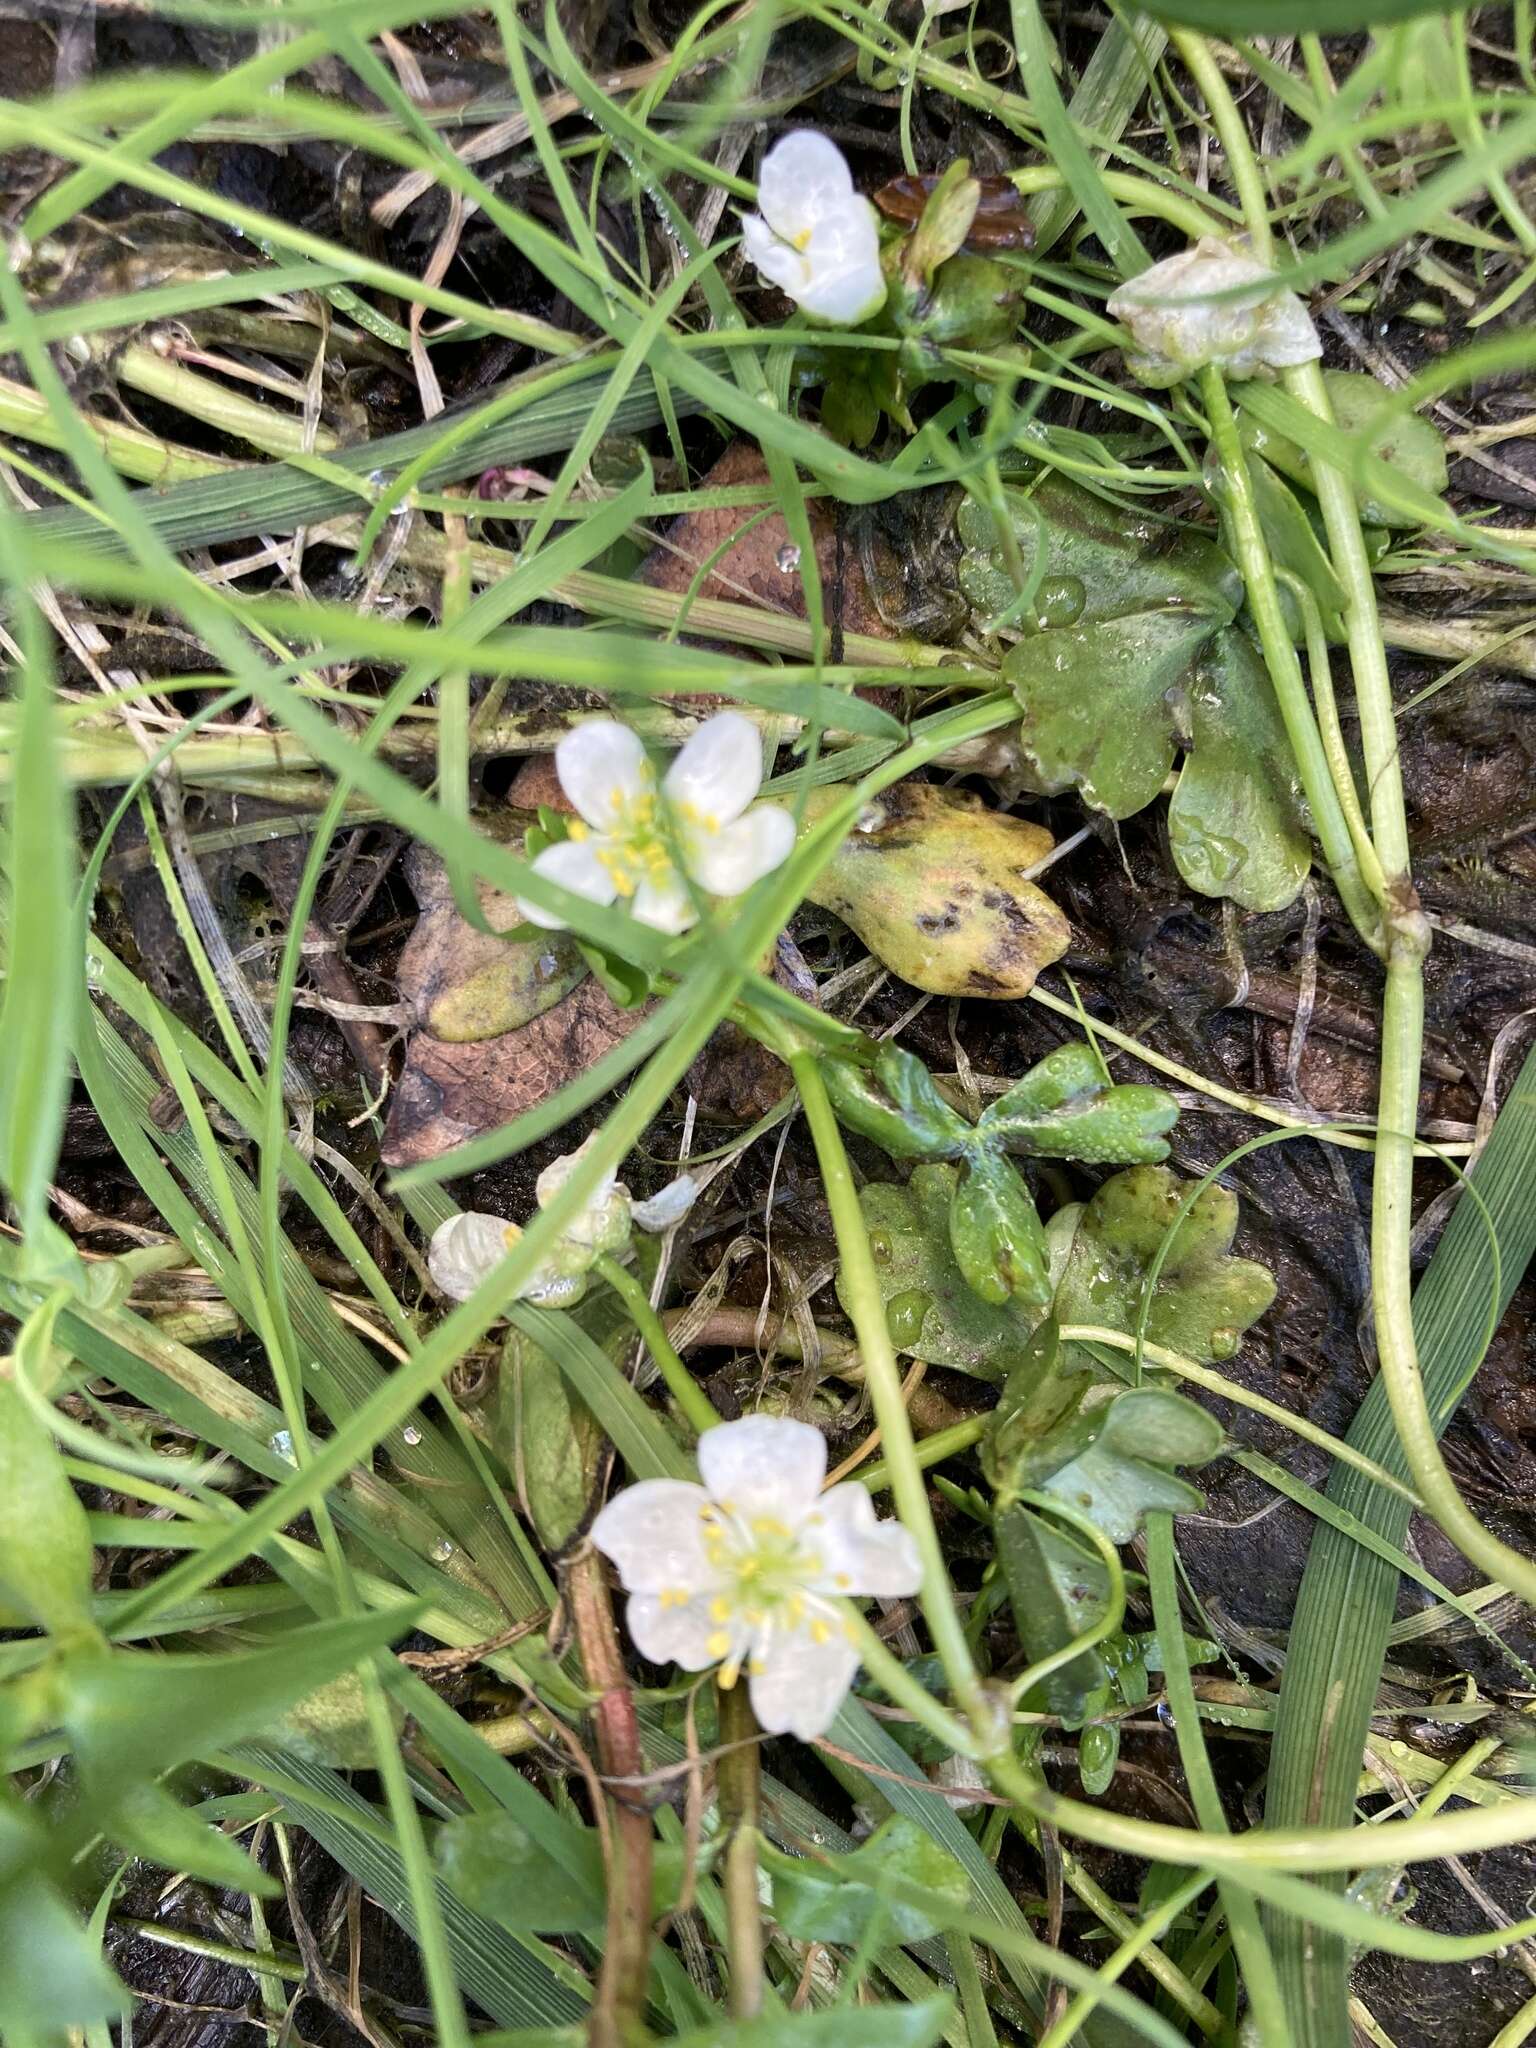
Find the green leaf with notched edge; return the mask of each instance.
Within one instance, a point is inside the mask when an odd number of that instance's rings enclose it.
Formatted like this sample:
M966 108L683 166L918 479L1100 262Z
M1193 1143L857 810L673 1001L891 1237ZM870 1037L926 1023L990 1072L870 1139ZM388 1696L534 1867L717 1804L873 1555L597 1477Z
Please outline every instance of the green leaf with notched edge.
M918 1165L906 1187L878 1183L865 1186L860 1199L892 1335L898 1349L915 1358L989 1380L999 1380L1029 1340L1038 1319L1017 1299L995 1307L973 1293L955 1260L949 1236L949 1214L958 1179L955 1167L945 1164ZM842 1272L836 1283L845 1307Z
M961 1168L949 1215L950 1240L958 1267L973 1291L994 1306L1016 1297L1026 1306L1043 1312L1051 1302L1044 1230L1032 1198L1018 1171L1006 1157L977 1145L968 1154Z
M878 1947L927 1939L945 1923L943 1913L934 1919L890 1892L890 1882L918 1888L941 1908L964 1912L970 1897L969 1879L957 1860L907 1817L894 1816L881 1825L859 1849L841 1855L812 1858L791 1857L773 1849L763 1852L773 1886L773 1913L783 1931L796 1939L857 1946L876 1928Z
M1218 1362L1234 1356L1244 1331L1267 1310L1275 1294L1275 1280L1263 1265L1229 1255L1239 1214L1236 1197L1214 1183L1203 1188L1173 1234L1157 1278L1145 1332L1151 1340L1203 1362ZM1138 1328L1143 1283L1188 1190L1188 1184L1164 1166L1132 1167L1108 1179L1079 1214L1055 1297L1055 1314L1061 1324L1097 1324L1132 1334ZM1060 1211L1052 1220L1052 1236L1062 1236L1075 1219Z
M1160 1136L1177 1120L1178 1104L1165 1090L1141 1084L1114 1084L1108 1079L1101 1056L1089 1044L1080 1041L1059 1046L981 1114L975 1131L1002 1142L1011 1152L1121 1165L1164 1160L1169 1149Z
M1443 437L1432 423L1413 413L1398 412L1368 440L1370 454L1397 472L1408 487L1440 498L1448 487L1448 465ZM1322 373L1337 427L1346 434L1368 434L1372 419L1384 409L1391 394L1369 374L1329 369ZM1245 446L1296 482L1312 487L1311 457L1297 443L1275 429L1261 424L1239 409L1239 426ZM1369 525L1412 527L1420 523L1416 515L1364 489L1357 492L1361 516Z
M972 1129L939 1094L928 1070L923 1062L886 1040L869 1068L845 1059L829 1059L822 1068L827 1089L841 1122L880 1145L890 1156L898 1158L942 1159L958 1157L971 1144Z
M1203 894L1231 899L1248 910L1279 910L1295 899L1311 866L1312 850L1296 768L1267 669L1255 646L1239 628L1221 633L1202 653L1191 678L1189 745L1168 810L1169 841L1175 864L1188 885Z
M1178 745L1189 736L1191 681L1197 656L1224 620L1170 605L1051 630L1022 640L1003 657L1003 673L1024 711L1019 734L1022 750L1048 791L1077 788L1086 803L1117 820L1128 817L1152 804L1172 767Z

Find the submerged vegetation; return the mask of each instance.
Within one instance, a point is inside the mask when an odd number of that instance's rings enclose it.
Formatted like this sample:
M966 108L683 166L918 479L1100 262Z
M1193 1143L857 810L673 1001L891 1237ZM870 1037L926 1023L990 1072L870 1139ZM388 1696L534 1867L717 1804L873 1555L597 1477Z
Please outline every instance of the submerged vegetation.
M1443 15L1391 0L1183 0L1070 11L1028 0L422 6L421 0L155 0L148 8L24 9L0 121L9 263L0 273L0 778L5 815L0 1086L0 1739L0 2034L8 2044L215 2039L785 2048L1453 2041L1512 2048L1536 2031L1529 1863L1536 1457L1525 1268L1536 1240L1530 295L1536 284L1536 16L1526 2Z

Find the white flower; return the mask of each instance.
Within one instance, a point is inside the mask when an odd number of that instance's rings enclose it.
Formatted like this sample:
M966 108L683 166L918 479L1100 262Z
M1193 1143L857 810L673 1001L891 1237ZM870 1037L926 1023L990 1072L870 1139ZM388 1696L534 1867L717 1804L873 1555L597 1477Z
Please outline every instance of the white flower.
M806 314L830 324L854 326L872 317L884 303L886 286L880 263L878 219L869 201L855 192L849 167L834 142L816 130L799 130L786 135L764 156L758 186L759 213L743 217L743 236L747 254L762 275L785 292Z
M602 1254L622 1251L630 1241L632 1223L650 1232L664 1231L687 1214L698 1188L686 1173L648 1201L634 1202L627 1187L610 1172L600 1181L544 1259L519 1289L516 1298L551 1308L571 1306L585 1294L590 1270ZM521 1226L485 1212L459 1212L437 1227L428 1250L428 1269L437 1288L450 1299L465 1301L511 1251L523 1235ZM596 1139L594 1132L575 1153L558 1158L540 1173L534 1186L540 1208L549 1206Z
M698 1441L702 1485L670 1480L646 1480L614 1496L593 1523L592 1541L612 1560L629 1595L627 1627L645 1657L699 1671L720 1663L719 1683L729 1686L746 1667L754 1713L765 1731L813 1739L831 1726L860 1662L838 1602L849 1595L910 1595L921 1585L921 1566L915 1542L899 1522L877 1520L868 1490L852 1481L823 1492L826 1445L819 1431L802 1423L758 1415L709 1430Z
M710 718L686 741L659 786L640 739L613 719L592 719L566 732L554 751L562 789L579 814L566 840L547 847L533 860L534 871L601 905L626 897L637 921L668 933L680 933L696 922L697 910L677 864L705 894L737 897L788 857L796 831L790 813L776 804L752 805L762 779L761 739L755 726L739 712L725 710ZM560 928L563 921L528 901L519 902L525 918L541 927Z
M1128 368L1143 383L1164 387L1215 361L1232 378L1263 376L1319 358L1323 350L1314 325L1300 297L1276 283L1273 273L1249 255L1210 235L1190 248L1155 265L1117 289L1108 302L1108 311L1128 325L1139 352L1127 357ZM1268 282L1270 291L1211 302L1215 295Z

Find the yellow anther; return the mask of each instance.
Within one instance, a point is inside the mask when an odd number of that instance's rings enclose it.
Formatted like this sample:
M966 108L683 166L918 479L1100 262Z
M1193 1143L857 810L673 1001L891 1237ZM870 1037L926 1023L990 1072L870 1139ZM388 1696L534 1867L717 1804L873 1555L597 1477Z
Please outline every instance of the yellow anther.
M523 1234L522 1228L515 1223L509 1222L504 1225L503 1236L504 1247L509 1251L513 1249Z
M851 1587L852 1581L848 1573L840 1571L834 1574L834 1583L841 1589L846 1590Z
M570 841L579 843L586 840L590 835L590 828L583 822L579 820L571 820L567 829L567 836Z
M717 1623L723 1623L729 1619L733 1611L731 1602L726 1596L718 1595L712 1599L709 1610L711 1620Z
M754 1533L761 1536L782 1541L791 1540L791 1532L781 1520L770 1516L761 1516L753 1519L751 1526Z
M664 1588L659 1595L660 1604L663 1610L687 1605L690 1597L686 1589Z
M725 1630L717 1630L709 1636L706 1643L707 1652L711 1658L724 1658L729 1653L731 1646L731 1637Z
M766 1668L764 1661L760 1658L754 1657L749 1662L748 1667L749 1675L753 1677L763 1676Z
M812 1621L810 1631L812 1641L818 1645L826 1643L832 1639L833 1631L830 1625L819 1617Z
M749 1580L757 1574L760 1568L760 1560L754 1556L748 1555L741 1560L737 1568L739 1577L744 1580Z

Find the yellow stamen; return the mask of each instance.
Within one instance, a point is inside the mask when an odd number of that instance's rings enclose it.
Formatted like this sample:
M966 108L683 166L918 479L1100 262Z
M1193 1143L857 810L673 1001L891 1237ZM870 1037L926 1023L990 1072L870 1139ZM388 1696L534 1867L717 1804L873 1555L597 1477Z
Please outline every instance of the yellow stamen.
M812 1621L810 1631L812 1641L818 1645L826 1643L832 1639L833 1631L830 1625L819 1617Z
M588 839L590 835L590 827L581 820L571 820L567 829L567 838L573 842L579 843Z
M731 1646L731 1639L727 1631L719 1630L709 1636L706 1643L706 1650L711 1658L723 1658L729 1653Z
M721 1594L712 1599L709 1612L711 1620L717 1623L723 1623L729 1619L733 1610L731 1601Z
M521 1227L514 1223L509 1222L504 1226L503 1239L505 1248L509 1251L513 1249L520 1239L523 1233Z

